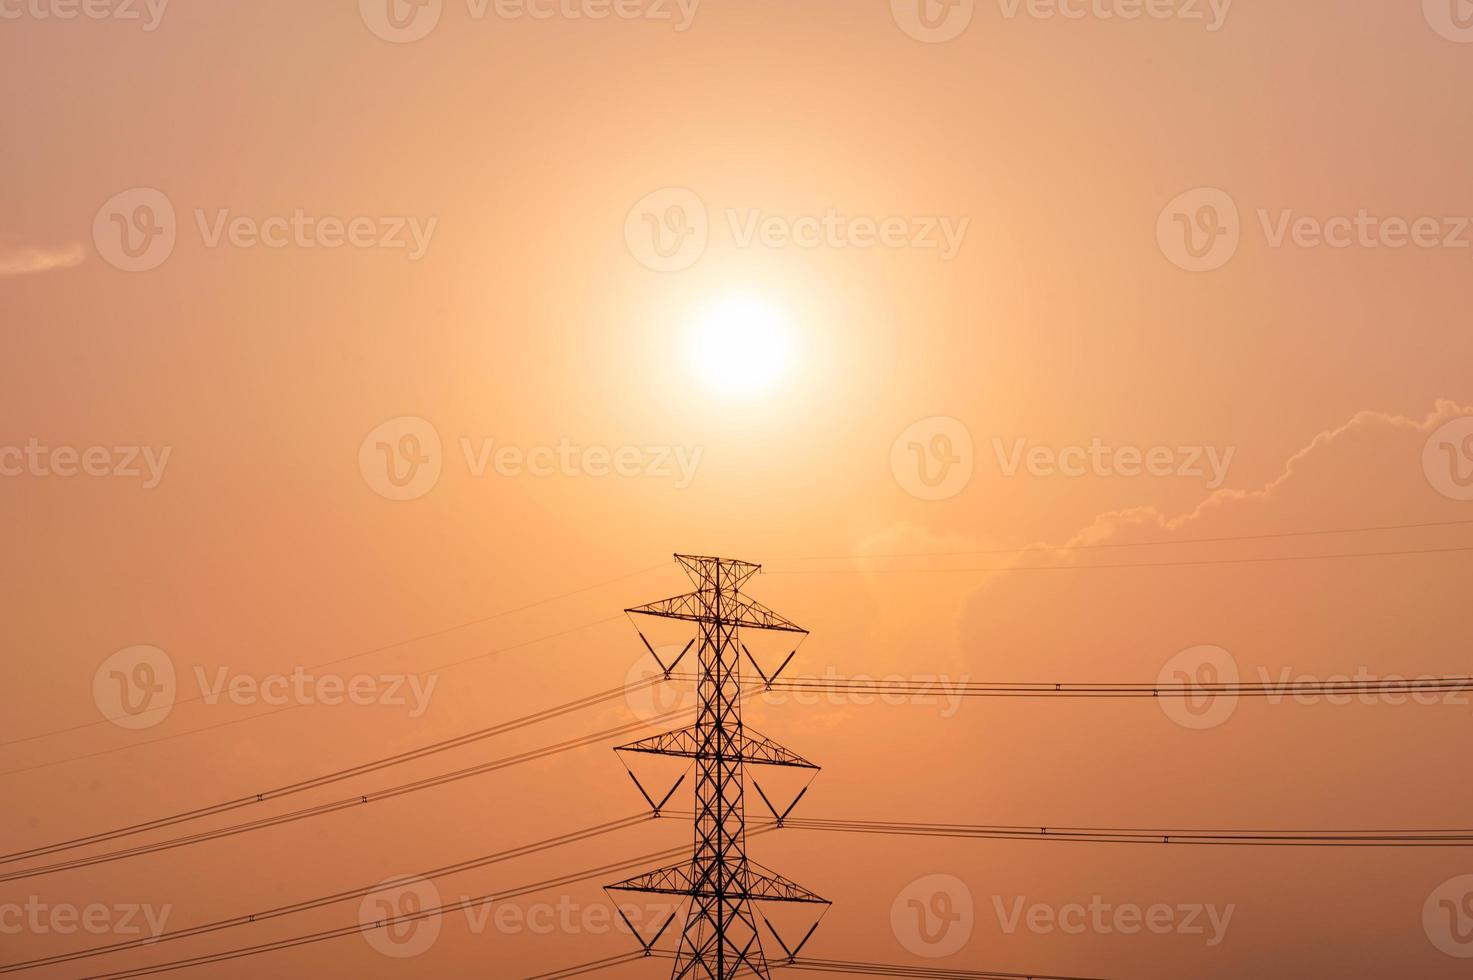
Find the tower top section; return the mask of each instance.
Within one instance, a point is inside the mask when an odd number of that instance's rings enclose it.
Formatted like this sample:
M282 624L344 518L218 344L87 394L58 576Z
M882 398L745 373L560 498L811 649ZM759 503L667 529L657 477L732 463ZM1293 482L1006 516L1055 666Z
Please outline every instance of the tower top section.
M724 589L737 589L762 569L759 564L738 560L704 556L675 554L675 559L697 586L714 586Z
M762 568L758 564L736 560L678 554L674 557L697 587L694 592L625 609L626 613L683 620L710 625L717 623L739 628L769 630L807 634L806 630L765 606L741 593L742 585Z

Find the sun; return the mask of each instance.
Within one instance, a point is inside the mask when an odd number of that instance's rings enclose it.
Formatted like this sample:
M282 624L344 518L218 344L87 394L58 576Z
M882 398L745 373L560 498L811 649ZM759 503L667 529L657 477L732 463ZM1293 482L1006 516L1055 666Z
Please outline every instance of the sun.
M761 297L749 295L731 295L717 300L699 314L693 325L690 348L691 362L701 379L710 387L726 394L749 395L768 390L789 371L793 359L795 343L791 325L781 311Z

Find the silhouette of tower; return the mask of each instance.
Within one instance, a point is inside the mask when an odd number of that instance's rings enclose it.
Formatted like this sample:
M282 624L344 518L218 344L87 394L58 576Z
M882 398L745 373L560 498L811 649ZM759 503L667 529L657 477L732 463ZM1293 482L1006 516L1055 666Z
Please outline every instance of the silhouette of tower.
M744 653L768 685L791 659L793 654L768 678L741 640L740 630L769 630L806 635L806 631L742 593L741 588L761 566L717 558L677 555L676 559L694 582L697 591L626 610L633 614L688 621L698 628L697 720L693 726L622 745L616 751L692 758L695 770L694 850L691 861L651 871L609 886L608 890L682 896L690 900L672 971L674 979L725 980L749 973L765 979L770 976L758 928L759 912L752 903L777 902L829 904L826 900L750 860L747 854L744 800L745 765L784 766L817 770L817 766L743 726L740 659ZM791 950L768 921L767 928L792 959L814 930ZM672 665L660 664L667 679L685 652ZM640 941L649 953L660 936ZM788 814L773 811L779 822Z

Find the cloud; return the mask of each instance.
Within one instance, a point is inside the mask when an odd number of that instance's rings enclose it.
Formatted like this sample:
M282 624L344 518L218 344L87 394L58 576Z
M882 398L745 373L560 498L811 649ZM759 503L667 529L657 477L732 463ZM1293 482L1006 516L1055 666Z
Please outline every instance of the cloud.
M1321 535L1301 532L1473 520L1473 503L1441 492L1426 449L1449 423L1473 416L1473 407L1443 399L1424 418L1365 410L1313 436L1287 458L1278 475L1258 488L1219 488L1178 513L1143 505L1104 512L1081 526L1027 545L938 534L911 523L896 524L854 548L859 569L955 569L959 574L860 574L870 634L902 647L925 647L927 661L989 679L1154 680L1164 661L1182 649L1206 643L1229 647L1248 664L1332 672L1342 667L1457 672L1461 667L1459 606L1447 593L1471 557L1458 553L1263 562L1263 558L1422 550L1473 544L1473 527L1445 526ZM1473 466L1471 457L1458 463L1464 485ZM1059 570L1021 574L1015 567Z
M1080 571L990 575L972 592L957 623L963 647L978 674L1024 677L1037 671L1082 679L1153 678L1170 653L1205 642L1229 648L1247 664L1329 671L1368 666L1382 671L1455 672L1462 664L1462 606L1454 584L1466 573L1468 557L1459 553L1262 562L1262 558L1409 551L1473 544L1471 529L1450 526L1318 535L1307 532L1473 519L1470 504L1440 493L1424 452L1434 434L1455 419L1473 415L1473 408L1442 400L1424 419L1367 410L1317 435L1287 460L1279 476L1258 489L1216 491L1182 514L1166 514L1151 506L1105 512L1064 539L988 565L1079 566Z
M74 242L60 247L52 248L37 246L28 246L12 248L0 248L0 277L19 276L75 267L85 260L85 251L81 243Z
M1468 674L1467 595L1473 552L1447 550L1473 547L1473 526L1448 523L1473 520L1473 503L1444 493L1444 454L1428 453L1471 408L1445 400L1424 418L1364 410L1308 439L1262 487L1215 491L1178 513L1147 507L1110 511L1022 556L995 555L967 565L1049 569L976 577L954 623L965 671L975 680L1045 683L1181 681L1181 660L1209 647L1223 652L1241 681L1259 683L1360 676L1378 678ZM1199 731L1184 727L1163 701L998 701L971 708L989 726L967 763L989 776L986 800L1025 800L1006 820L1029 813L1089 815L1091 819L1242 826L1421 825L1473 807L1473 789L1446 774L1449 754L1465 737L1470 695L1429 703L1242 698L1219 727ZM1193 675L1205 680L1229 676L1216 664ZM1401 883L1412 890L1425 887L1410 868ZM1466 479L1470 459L1457 461ZM1269 889L1254 901L1274 901Z
M1279 476L1259 490L1222 489L1211 494L1190 512L1170 517L1150 507L1104 513L1066 542L1069 547L1121 540L1155 540L1185 532L1196 537L1206 528L1229 533L1415 522L1415 513L1460 509L1437 496L1422 463L1423 446L1435 431L1451 420L1473 415L1473 407L1441 399L1424 419L1367 410L1358 413L1343 425L1320 432L1306 446L1289 458ZM1276 526L1240 529L1241 522L1260 524L1266 520Z

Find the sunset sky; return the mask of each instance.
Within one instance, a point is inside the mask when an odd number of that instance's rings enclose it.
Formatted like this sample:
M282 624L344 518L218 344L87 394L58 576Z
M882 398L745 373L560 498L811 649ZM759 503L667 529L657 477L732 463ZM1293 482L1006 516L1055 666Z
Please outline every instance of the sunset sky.
M0 496L10 559L0 565L8 681L0 695L0 967L136 938L155 912L173 932L417 874L648 812L611 747L679 725L652 716L690 702L689 685L638 686L655 668L624 608L689 591L676 552L761 563L746 592L811 632L784 675L923 683L1160 684L1234 673L1245 682L1467 675L1473 524L1472 183L1473 3L1236 0L193 0L0 0ZM749 854L834 903L803 955L826 960L1116 980L1466 977L1473 948L1473 852L1464 847L1244 847L902 837L790 828L752 836ZM822 766L795 817L994 826L1256 830L1473 830L1473 786L1455 767L1473 714L1473 690L1423 703L1170 699L753 697L746 723ZM529 977L637 950L600 887L656 861L401 929L362 933L358 898L186 939L16 973L45 979L117 973L341 929L342 937L176 971L177 977ZM433 880L436 899L451 904L691 844L690 819L671 813L606 835ZM632 692L423 759L161 830L20 860L5 857L263 793L609 692L629 681ZM351 799L576 739L589 744L435 787L151 854L26 877L20 872ZM1164 931L1039 925L1090 905L1172 912ZM689 625L639 622L658 651L685 645ZM606 970L616 980L667 977L669 961L645 959ZM753 654L780 663L788 638L752 636ZM632 915L662 922L670 903L636 898ZM680 773L651 762L652 787Z

